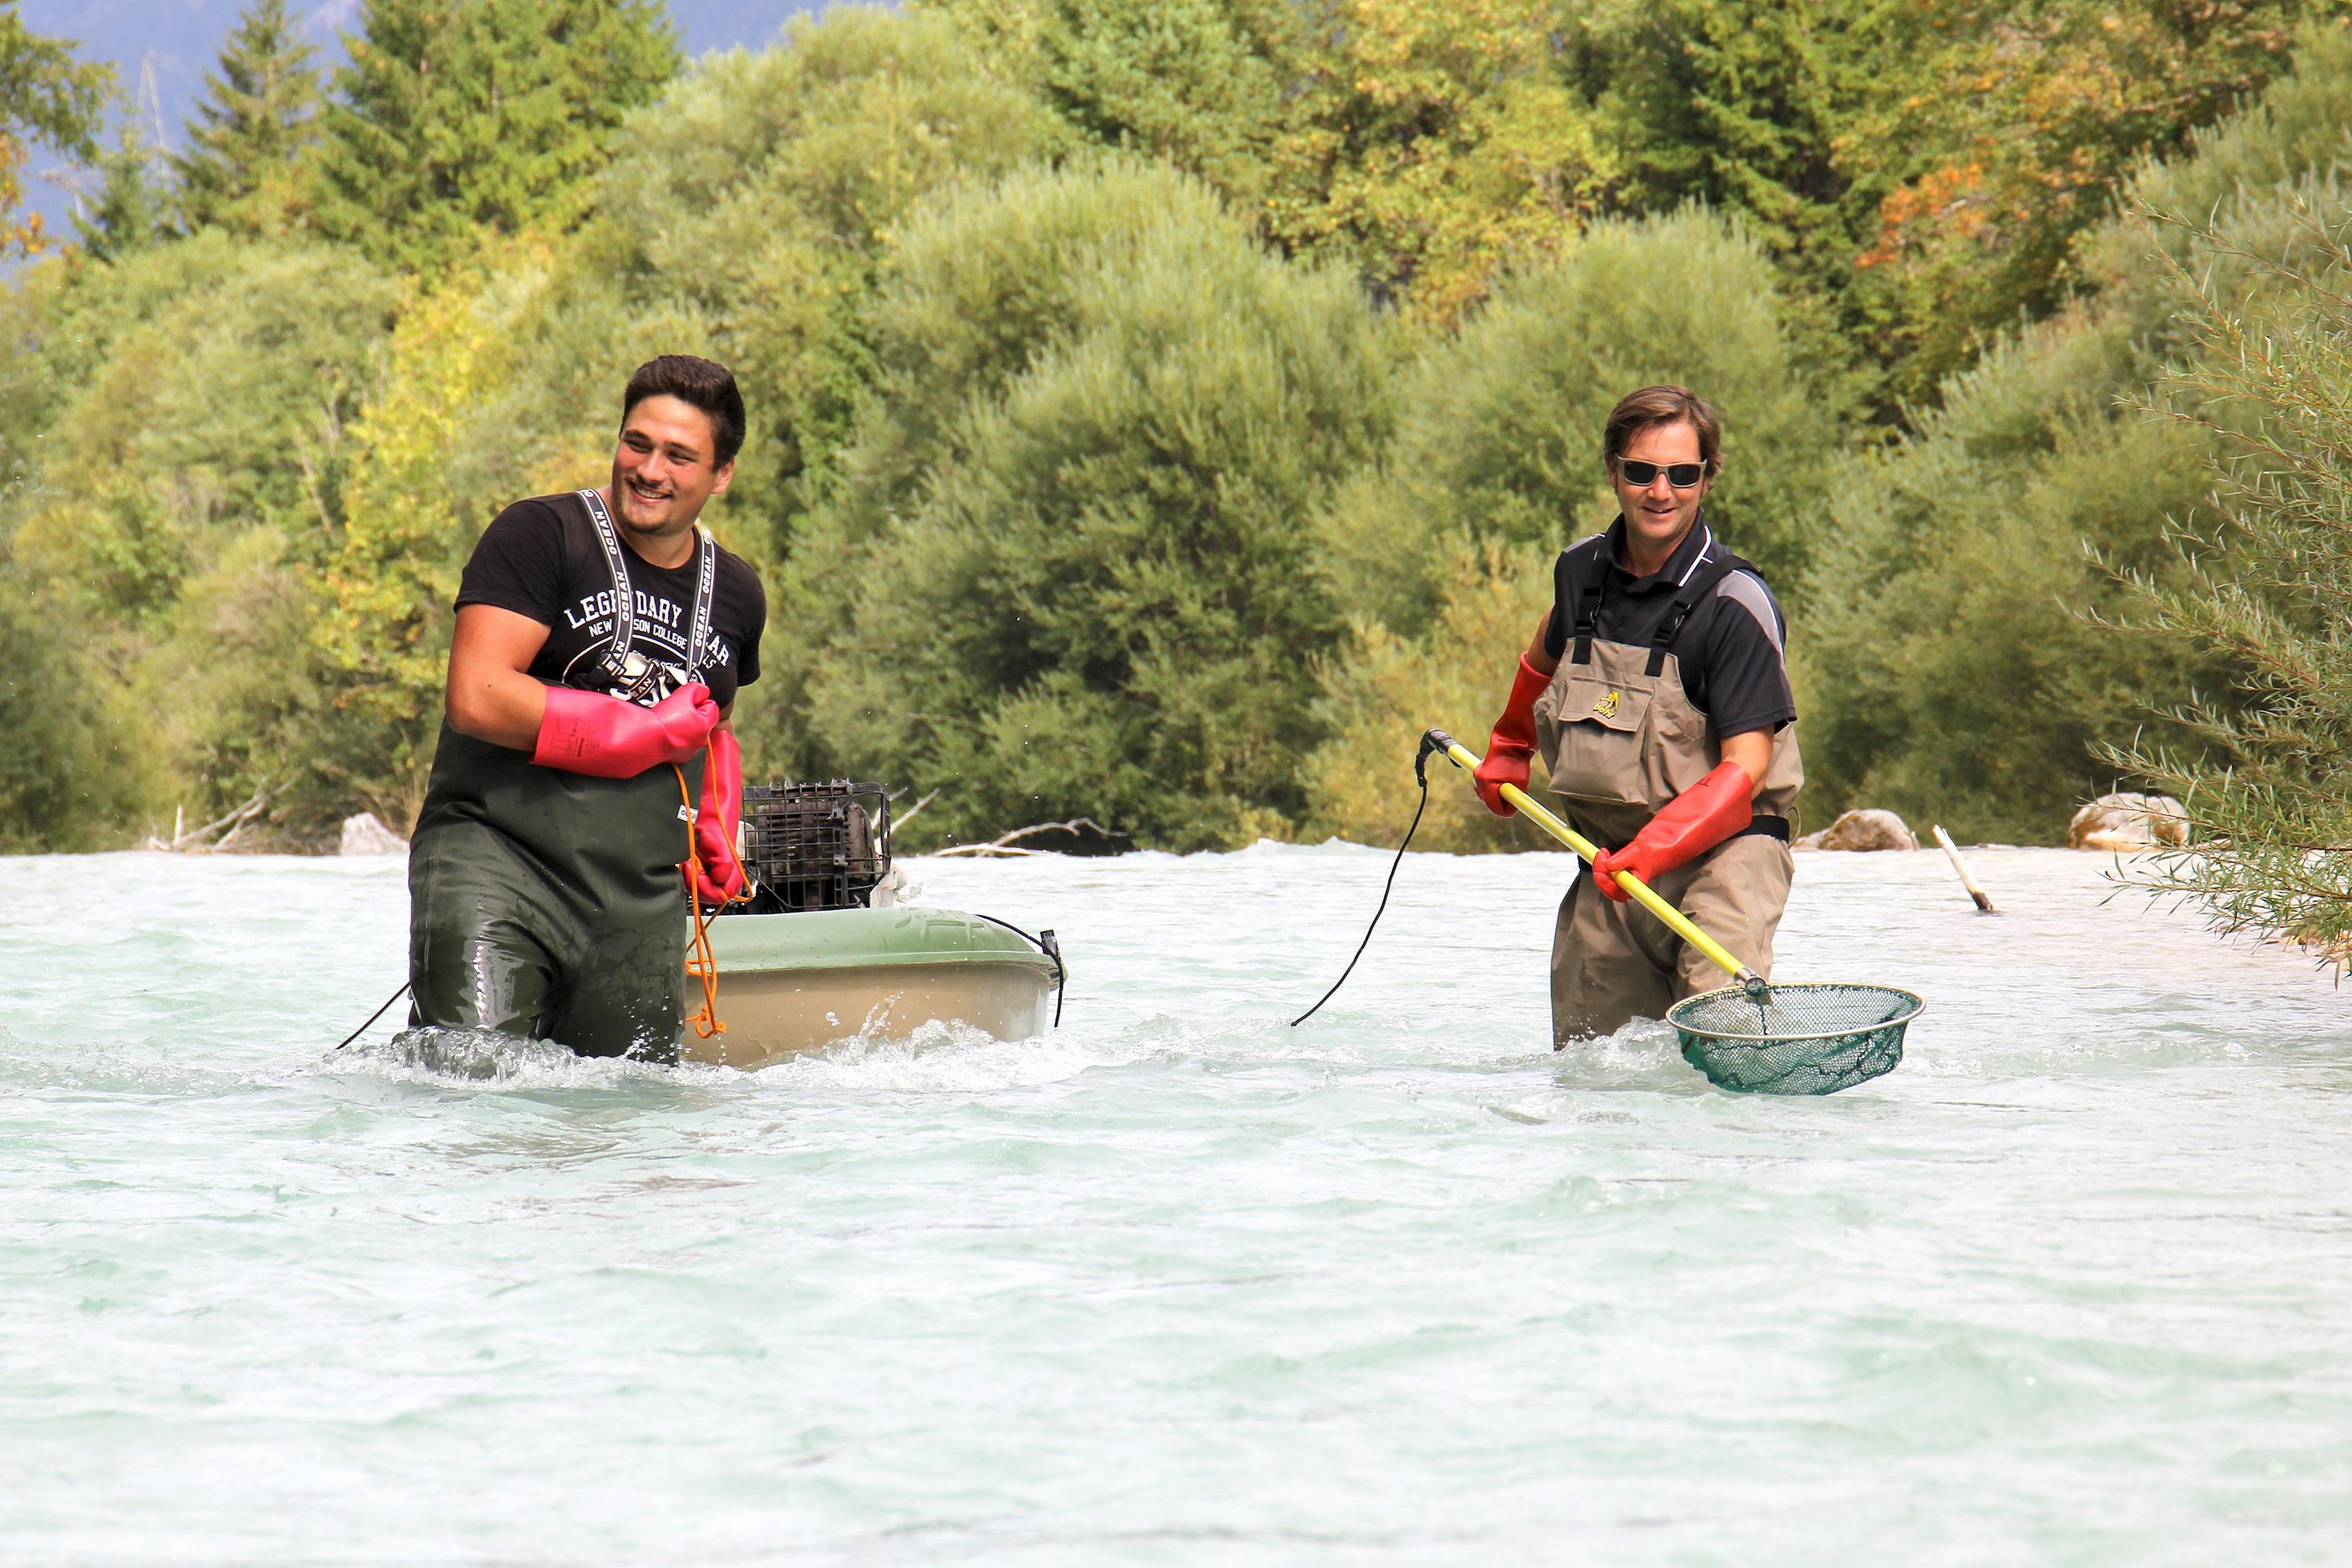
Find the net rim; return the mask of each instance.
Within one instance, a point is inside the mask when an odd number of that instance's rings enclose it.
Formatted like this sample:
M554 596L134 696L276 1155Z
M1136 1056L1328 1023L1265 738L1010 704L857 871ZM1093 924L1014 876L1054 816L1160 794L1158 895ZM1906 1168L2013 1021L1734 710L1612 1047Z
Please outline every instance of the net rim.
M1698 1037L1712 1041L1759 1048L1807 1041L1844 1039L1858 1035L1906 1026L1927 1009L1926 998L1907 989L1868 983L1811 982L1771 986L1773 993L1831 990L1869 990L1906 998L1910 1005L1908 1010L1878 1021L1800 1033L1745 1033L1712 1028L1685 1022L1678 1016L1698 1005L1728 995L1746 1001L1744 988L1728 984L1682 1000L1668 1010L1667 1022L1684 1035Z

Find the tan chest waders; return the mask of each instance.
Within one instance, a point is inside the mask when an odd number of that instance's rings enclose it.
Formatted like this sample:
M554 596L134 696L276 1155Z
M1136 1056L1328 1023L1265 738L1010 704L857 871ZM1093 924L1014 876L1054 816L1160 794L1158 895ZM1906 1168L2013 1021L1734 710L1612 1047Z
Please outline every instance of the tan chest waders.
M1612 641L1597 630L1610 569L1599 562L1583 591L1560 666L1535 707L1538 742L1564 817L1582 835L1611 849L1627 844L1659 809L1706 777L1722 761L1719 738L1686 693L1671 644L1692 611L1740 563L1722 557L1677 586L1671 607L1646 646ZM1549 981L1555 1044L1613 1031L1635 1017L1662 1017L1673 1003L1722 984L1717 965L1636 904L1613 902L1580 874L1561 901L1556 925ZM1803 774L1792 725L1779 730L1750 828L1652 883L1658 893L1769 979L1774 939L1792 879L1787 818Z
M676 1060L682 1022L688 921L677 868L687 841L678 775L666 764L627 780L601 779L534 764L526 753L459 734L445 721L410 857L412 1025L480 1029L558 1041L580 1054ZM625 693L643 706L660 700L659 668L633 647L635 605L625 554L599 493L578 492L612 573L614 611L612 640L567 685ZM689 621L687 680L698 680L709 634L717 546L698 532L696 600ZM703 753L684 764L687 787L699 798Z

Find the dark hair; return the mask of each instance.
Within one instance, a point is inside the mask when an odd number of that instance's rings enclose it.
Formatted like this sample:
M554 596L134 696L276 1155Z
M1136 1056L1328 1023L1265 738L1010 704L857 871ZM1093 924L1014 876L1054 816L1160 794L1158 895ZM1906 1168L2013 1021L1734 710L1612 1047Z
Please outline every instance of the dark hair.
M1710 405L1681 385L1662 384L1643 387L1624 396L1611 412L1604 426L1603 461L1613 468L1633 434L1643 429L1686 421L1694 426L1698 438L1700 456L1708 477L1720 472L1720 423Z
M743 442L746 418L743 400L730 371L713 361L691 355L666 354L645 363L632 374L625 393L623 416L624 424L638 403L653 395L672 395L704 412L711 421L714 440L713 467L722 467L735 458Z

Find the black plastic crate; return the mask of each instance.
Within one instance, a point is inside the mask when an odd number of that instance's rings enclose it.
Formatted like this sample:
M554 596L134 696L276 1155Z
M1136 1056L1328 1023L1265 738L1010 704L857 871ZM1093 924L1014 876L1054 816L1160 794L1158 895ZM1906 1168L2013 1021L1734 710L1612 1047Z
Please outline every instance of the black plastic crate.
M742 860L756 887L751 902L732 907L741 913L778 913L865 907L875 887L887 875L891 862L889 802L879 784L848 781L803 784L778 783L748 784L744 793Z

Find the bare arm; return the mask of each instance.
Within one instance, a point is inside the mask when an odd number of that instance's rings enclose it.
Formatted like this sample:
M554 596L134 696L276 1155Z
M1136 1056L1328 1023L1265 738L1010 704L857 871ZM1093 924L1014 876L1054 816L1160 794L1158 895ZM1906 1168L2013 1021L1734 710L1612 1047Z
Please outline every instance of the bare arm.
M1549 677L1556 672L1559 658L1548 650L1547 644L1552 612L1548 608L1538 622L1524 656L1528 664L1540 674Z
M1766 771L1769 764L1773 744L1773 734L1767 731L1753 731L1725 738L1721 742L1720 752L1722 761L1735 763L1747 773L1751 784L1751 799L1761 792Z
M536 747L546 708L546 687L526 672L549 635L551 627L520 614L488 605L470 605L457 609L445 700L451 726L459 732L488 742L529 752Z

